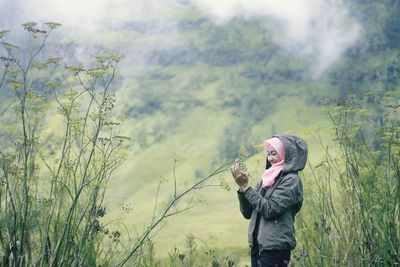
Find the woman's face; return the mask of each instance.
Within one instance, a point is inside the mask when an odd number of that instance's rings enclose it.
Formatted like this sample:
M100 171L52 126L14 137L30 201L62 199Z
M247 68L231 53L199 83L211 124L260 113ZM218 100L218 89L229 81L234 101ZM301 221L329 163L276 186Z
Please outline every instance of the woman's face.
M277 152L273 147L269 146L267 149L267 156L268 160L272 165L277 163L281 161L282 160L278 153Z

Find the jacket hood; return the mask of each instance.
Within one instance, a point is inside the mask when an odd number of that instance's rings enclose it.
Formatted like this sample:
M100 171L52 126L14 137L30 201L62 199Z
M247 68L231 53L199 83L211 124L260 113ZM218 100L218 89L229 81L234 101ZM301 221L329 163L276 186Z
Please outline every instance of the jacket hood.
M286 173L290 172L294 172L303 170L305 166L307 161L308 151L306 142L300 138L295 136L287 135L275 135L272 137L277 137L282 141L285 146L285 157L284 166L282 172Z

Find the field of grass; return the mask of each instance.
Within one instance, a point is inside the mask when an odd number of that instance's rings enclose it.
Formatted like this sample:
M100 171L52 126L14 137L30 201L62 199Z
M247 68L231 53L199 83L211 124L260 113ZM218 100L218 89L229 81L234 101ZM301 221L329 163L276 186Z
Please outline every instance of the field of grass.
M159 182L163 181L159 196L159 202L168 199L173 192L173 165L176 158L176 175L179 186L178 191L196 180L195 171L199 170L204 175L211 173L212 159L216 156L218 143L224 132L224 128L234 121L235 117L227 112L215 111L204 108L198 108L191 111L180 121L179 126L164 138L162 142L154 144L144 149L132 151L128 159L110 181L107 194L107 204L110 212L105 220L112 220L121 215L121 222L125 224L131 235L137 231L141 231L150 222L155 202L157 187ZM238 256L243 264L247 261L247 229L248 221L243 218L239 211L236 193L237 188L229 172L219 177L212 178L211 184L218 185L222 178L232 190L228 191L220 187L208 187L194 193L194 197L202 201L198 205L188 211L167 220L154 236L156 255L162 258L176 246L183 250L187 234L192 234L201 241L199 245L218 250L233 257ZM257 180L264 167L265 161L264 154L260 146L263 138L268 138L272 132L297 135L306 139L309 143L310 155L310 160L316 163L321 157L321 151L318 141L315 137L318 130L324 139L329 133L326 128L327 122L325 115L321 112L322 107L306 105L305 98L295 96L282 98L275 113L254 126L251 131L252 135L261 137L258 144L254 144L260 152L256 154L246 161L253 185ZM128 204L134 209L128 213L124 213L121 208L121 204ZM306 176L304 181L306 187L308 180ZM188 198L182 201L183 207Z

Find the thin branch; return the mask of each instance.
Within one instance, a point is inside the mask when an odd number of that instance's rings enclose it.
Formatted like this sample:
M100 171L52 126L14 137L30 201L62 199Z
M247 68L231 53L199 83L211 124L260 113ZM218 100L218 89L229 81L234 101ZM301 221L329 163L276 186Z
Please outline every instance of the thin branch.
M174 198L176 198L177 189L176 178L176 164L177 160L176 158L174 159L173 170L174 186Z
M224 165L216 169L216 170L206 177L197 182L175 197L168 205L164 210L162 214L158 219L158 220L148 226L147 228L133 247L125 259L120 262L117 266L124 266L127 262L141 247L149 235L154 229L157 226L165 219L170 216L168 212L169 212L172 207L183 197L203 183L212 177L224 172L228 171L232 163L224 164Z
M3 74L3 75L0 82L0 88L1 88L5 80L6 75L8 70L8 66L6 66L4 71Z
M154 209L153 210L152 221L153 223L156 217L156 213L158 202L159 193L161 185L162 182L160 181L157 188L155 203Z
M9 103L0 113L0 115L2 115L15 103L15 99Z
M169 213L165 215L165 218L173 216L184 212L185 211L186 211L194 207L200 203L202 202L199 201L195 203L191 205L190 205L187 207L183 209L179 210L175 212Z
M205 185L199 186L193 189L197 190L209 187L221 187L221 185L219 184L208 184L210 185Z

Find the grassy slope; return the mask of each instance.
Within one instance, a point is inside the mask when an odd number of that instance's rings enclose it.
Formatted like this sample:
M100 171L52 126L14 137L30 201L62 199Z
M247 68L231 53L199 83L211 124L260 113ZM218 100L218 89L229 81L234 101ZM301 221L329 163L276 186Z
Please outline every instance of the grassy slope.
M121 167L109 188L108 195L108 201L110 209L109 219L114 218L121 213L120 203L130 203L134 209L131 213L123 215L122 221L127 225L128 229L143 229L150 220L155 200L155 194L158 182L164 180L159 199L167 199L172 193L172 173L174 157L178 159L176 172L180 186L195 180L194 170L203 169L205 173L209 173L212 158L216 155L218 143L223 133L224 128L236 119L227 110L222 112L200 107L189 112L185 115L175 133L166 137L163 141L140 151L135 151L128 162ZM157 254L161 257L166 256L173 246L184 247L184 241L187 234L191 233L206 243L206 247L223 250L230 255L240 254L241 259L246 261L247 243L247 222L240 214L235 190L237 189L228 172L223 177L228 183L232 190L226 191L218 187L207 188L202 191L200 197L202 203L185 213L170 219L157 234L155 239ZM277 132L298 135L308 139L307 134L319 125L326 123L320 107L305 104L306 95L281 98L275 113L253 127L252 134L264 138L270 136L273 124ZM259 153L248 160L248 169L254 182L262 170L264 163L263 153ZM310 143L310 158L317 161L319 157L318 145ZM213 89L205 87L203 97L212 96ZM295 90L291 89L295 92L303 92L308 90L299 88ZM213 180L218 184L218 176Z

